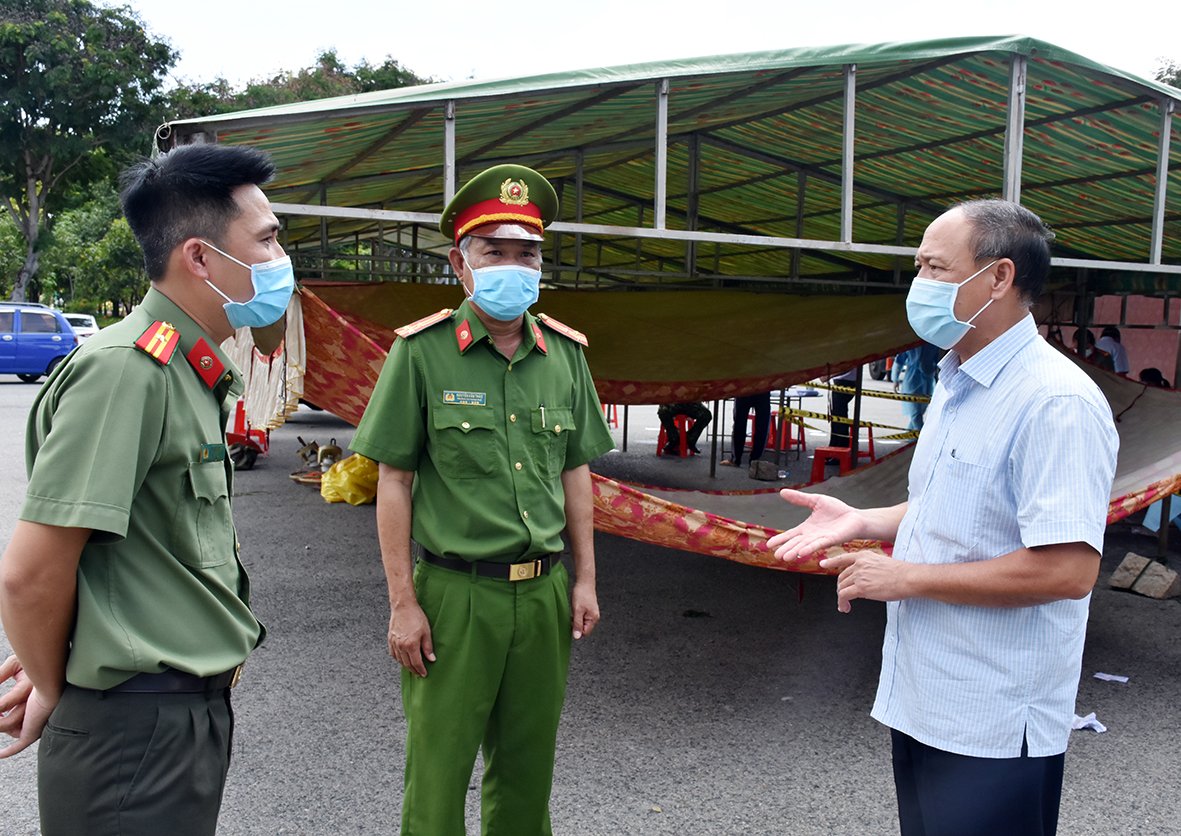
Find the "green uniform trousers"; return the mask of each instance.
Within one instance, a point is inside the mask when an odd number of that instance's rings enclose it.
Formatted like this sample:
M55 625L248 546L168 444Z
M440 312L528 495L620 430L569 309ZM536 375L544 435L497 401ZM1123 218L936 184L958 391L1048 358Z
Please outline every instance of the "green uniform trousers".
M38 789L42 835L50 836L214 836L230 757L233 722L228 689L201 694L130 694L101 692L68 686L42 734L38 754Z
M565 693L571 642L571 616L566 569L559 562L547 576L512 583L418 562L414 578L418 599L431 625L436 662L428 664L428 677L421 678L402 670L402 693L407 726L407 754L402 822L402 836L463 836L465 798L478 750L482 747L485 764L481 807L482 833L486 836L551 836L549 805L558 725Z

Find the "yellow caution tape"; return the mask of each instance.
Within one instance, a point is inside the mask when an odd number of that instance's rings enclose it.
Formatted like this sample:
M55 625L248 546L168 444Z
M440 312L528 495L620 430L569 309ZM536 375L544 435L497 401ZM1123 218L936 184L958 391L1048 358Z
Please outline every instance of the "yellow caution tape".
M861 391L863 396L908 402L919 402L926 403L930 401L930 396L910 395L863 388ZM809 383L808 386L814 388L828 389L832 391L853 394L857 393L855 388L821 383Z
M850 424L854 423L852 419L838 416L830 416L826 414L800 410L788 409L785 414L792 416L810 418L828 421L831 423ZM859 423L860 426L877 428L907 432L906 428L862 420Z

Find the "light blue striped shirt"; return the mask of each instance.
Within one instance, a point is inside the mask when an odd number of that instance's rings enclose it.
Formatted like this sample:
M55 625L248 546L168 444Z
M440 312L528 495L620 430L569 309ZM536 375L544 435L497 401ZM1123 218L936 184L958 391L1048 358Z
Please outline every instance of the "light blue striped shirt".
M1029 315L961 365L954 350L940 362L941 373L909 471L909 504L896 539L894 557L908 562L932 564L987 560L1027 547L1084 541L1101 553L1118 442L1109 406L1096 385L1075 365L1042 339ZM1066 750L1077 691L1090 596L1029 607L998 608L958 605L920 598L888 603L882 670L872 717L930 746L962 755L994 758L1019 757L1025 735L1030 757L1052 756Z

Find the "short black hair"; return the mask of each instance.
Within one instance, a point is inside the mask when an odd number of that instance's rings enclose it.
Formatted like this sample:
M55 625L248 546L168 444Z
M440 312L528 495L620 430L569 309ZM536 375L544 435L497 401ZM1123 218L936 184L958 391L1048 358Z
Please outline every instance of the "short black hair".
M979 262L1003 258L1012 260L1016 268L1014 283L1025 301L1031 304L1041 295L1050 268L1050 244L1054 239L1054 234L1035 213L1017 203L995 199L962 202L953 207L962 210L972 227L970 242L975 260Z
M1107 337L1113 339L1116 343L1121 343L1121 336L1119 330L1114 326L1107 326L1102 329L1101 337Z
M219 244L226 227L240 212L232 193L238 187L251 184L261 186L274 177L274 165L266 153L250 147L209 144L193 144L179 147L155 158L144 160L129 167L120 176L122 210L144 253L146 271L152 280L163 278L171 252L189 237L203 237Z

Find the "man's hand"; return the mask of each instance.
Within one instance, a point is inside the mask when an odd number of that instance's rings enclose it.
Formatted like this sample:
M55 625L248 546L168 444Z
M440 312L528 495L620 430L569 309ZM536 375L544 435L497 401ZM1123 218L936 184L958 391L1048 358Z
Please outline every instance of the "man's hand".
M782 489L779 494L785 501L812 510L810 515L803 523L768 539L767 547L772 550L778 560L789 562L824 548L846 542L863 535L864 522L859 511L840 500L820 494L806 493L790 489Z
M577 640L592 633L600 619L600 613L598 605L595 584L589 581L576 581L572 593L572 616L573 638Z
M388 631L388 642L391 655L404 667L420 677L428 676L424 659L433 663L436 659L433 649L429 622L417 601L398 605L392 608Z
M0 759L15 755L39 739L52 711L56 706L56 700L47 700L36 691L24 672L19 660L13 654L0 667L0 682L12 680L14 686L0 697L0 732L16 738L16 742L0 750Z
M896 601L910 596L906 580L906 573L912 569L913 565L873 552L863 550L820 560L821 568L840 570L837 586L839 612L850 613L852 600L859 598L878 601Z
M15 655L10 655L0 667L0 682L12 681L12 688L0 697L0 732L15 737L19 736L26 703L33 686L25 674L19 661Z

